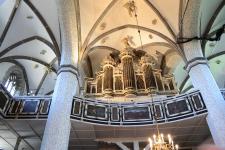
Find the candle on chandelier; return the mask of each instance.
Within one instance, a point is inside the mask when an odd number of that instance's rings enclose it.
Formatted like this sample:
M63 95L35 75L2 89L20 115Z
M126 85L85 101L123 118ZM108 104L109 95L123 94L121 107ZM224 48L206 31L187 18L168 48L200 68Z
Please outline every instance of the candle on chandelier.
M149 138L149 140L150 150L152 150L153 144L151 138Z
M153 135L154 143L156 143L156 135L155 134Z
M168 134L168 139L170 145L172 141L172 140L171 136L172 135Z
M161 136L162 142L164 142L164 135L162 133Z

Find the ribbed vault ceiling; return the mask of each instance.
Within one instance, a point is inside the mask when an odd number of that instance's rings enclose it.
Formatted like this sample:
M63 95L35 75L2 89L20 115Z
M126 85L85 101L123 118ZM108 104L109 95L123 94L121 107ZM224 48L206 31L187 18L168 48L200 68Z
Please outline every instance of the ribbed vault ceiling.
M102 1L86 0L73 1L76 9L77 24L73 27L78 29L79 53L81 75L83 71L84 76L93 76L98 69L102 59L110 53L119 51L124 48L121 40L128 36L134 48L141 49L141 46L137 30L140 29L143 42L143 50L157 59L157 51L166 56L166 66L170 72L175 74L176 81L181 90L185 90L190 89L191 83L187 74L183 69L184 64L185 64L181 55L182 49L181 45L176 44L176 39L181 32L182 18L185 17L185 10L188 6L189 0L175 0L171 1L153 0L134 0L137 8L138 24L136 24L135 17L130 15L127 8L129 0L106 0ZM0 81L3 80L4 74L13 64L18 65L24 69L27 74L29 89L37 93L42 94L52 93L56 77L56 72L60 58L60 49L61 45L60 41L60 28L55 0L0 0L0 66L1 70ZM197 34L214 36L217 29L221 27L225 22L225 9L223 0L202 0L199 14L199 29ZM220 87L223 87L225 73L219 70L225 67L224 58L224 47L225 35L223 35L221 40L217 42L212 42L202 41L203 53L210 61L211 69Z

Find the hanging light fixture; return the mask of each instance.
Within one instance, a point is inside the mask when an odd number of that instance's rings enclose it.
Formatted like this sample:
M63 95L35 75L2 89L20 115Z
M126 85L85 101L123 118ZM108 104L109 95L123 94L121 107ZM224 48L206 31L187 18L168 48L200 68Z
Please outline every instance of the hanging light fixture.
M170 135L169 133L167 137L168 138L164 138L164 135L163 134L159 134L157 135L153 135L153 137L152 137L153 139L149 138L149 144L150 150L178 150L179 146L176 144L175 146L171 136Z
M151 88L150 89L150 95L152 103L154 113L153 114L153 118L155 122L156 125L157 135L154 134L151 139L150 137L149 140L149 144L150 150L178 150L179 148L180 147L176 144L174 144L174 142L170 134L169 134L166 136L163 135L165 134L160 133L157 120L156 112L154 110L154 103L152 95ZM134 6L134 15L138 31L139 38L140 40L141 48L143 51L143 44L141 34L138 18L137 12L137 8L138 7ZM134 0L130 1L131 4L135 5L135 4Z

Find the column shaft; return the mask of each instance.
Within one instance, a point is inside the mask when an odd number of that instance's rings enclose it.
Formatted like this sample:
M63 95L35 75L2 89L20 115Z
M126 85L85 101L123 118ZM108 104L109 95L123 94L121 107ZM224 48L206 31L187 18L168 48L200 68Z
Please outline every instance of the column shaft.
M193 85L196 89L199 89L202 95L204 101L206 105L208 112L207 120L209 127L211 133L215 143L219 146L225 147L225 103L224 99L216 82L207 64L205 59L202 54L200 42L198 41L193 41L188 43L184 44L184 49L185 55L188 61L186 68L189 72L189 75Z
M68 149L70 130L71 126L70 119L70 115L72 104L73 97L75 94L77 86L77 80L74 74L66 72L62 72L57 78L57 79L52 99L51 107L49 112L44 134L41 147L41 150L66 150Z
M212 75L209 68L206 64L200 64L196 66L195 66L190 70L189 74L192 82L195 88L199 89L201 93L207 108L208 112L207 121L213 138L215 143L219 146L225 147L225 102L215 80Z
M62 52L61 56L60 69L58 70L58 74L53 94L50 108L46 125L43 137L41 146L41 150L67 150L68 148L70 132L71 125L70 118L73 96L75 96L76 91L78 88L77 73L78 51L77 33L76 22L75 5L73 0L55 0L57 5L60 25L61 33L61 41L62 47L61 52Z

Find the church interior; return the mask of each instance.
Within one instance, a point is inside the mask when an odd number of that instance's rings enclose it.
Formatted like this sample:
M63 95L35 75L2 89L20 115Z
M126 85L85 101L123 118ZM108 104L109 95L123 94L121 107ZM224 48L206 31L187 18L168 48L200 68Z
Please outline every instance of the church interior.
M0 0L0 150L179 150L207 150L206 146L225 150L225 30L225 0L111 0Z

